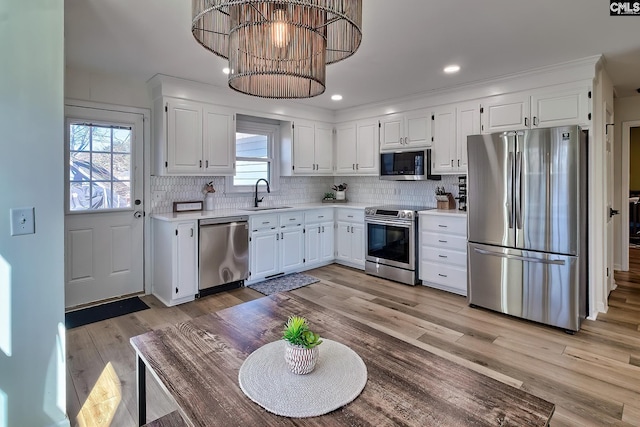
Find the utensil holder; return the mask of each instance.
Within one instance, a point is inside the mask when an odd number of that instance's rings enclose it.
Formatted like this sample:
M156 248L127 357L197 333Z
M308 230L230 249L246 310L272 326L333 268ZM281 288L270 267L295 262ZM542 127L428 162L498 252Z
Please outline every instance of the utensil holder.
M443 195L436 195L437 205L437 209L441 209L446 210L455 209L456 207L456 203L451 193L447 193Z

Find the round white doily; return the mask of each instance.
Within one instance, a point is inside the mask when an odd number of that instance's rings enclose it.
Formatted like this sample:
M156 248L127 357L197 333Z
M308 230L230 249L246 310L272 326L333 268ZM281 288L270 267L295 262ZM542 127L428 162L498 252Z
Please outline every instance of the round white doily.
M281 340L264 345L249 355L239 370L239 384L243 392L253 401L268 411L281 416L299 418L323 415L351 402L363 391L367 381L367 369L359 355L345 345L324 338L319 348L319 358L314 371L305 375L297 375L290 372L285 361L285 341Z

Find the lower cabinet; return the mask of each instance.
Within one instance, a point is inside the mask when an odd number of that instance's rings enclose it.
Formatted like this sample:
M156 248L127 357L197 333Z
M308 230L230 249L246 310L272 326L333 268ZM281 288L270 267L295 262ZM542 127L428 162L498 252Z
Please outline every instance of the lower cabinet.
M293 213L250 216L250 240L249 244L250 268L248 283L253 283L278 274L300 271L304 269L304 239L303 212L293 212Z
M456 211L438 211L434 210L427 213L421 213L419 218L420 270L419 277L424 285L467 296L467 224L465 215Z
M334 219L333 208L321 209L305 212L305 269L313 268L333 262L334 258Z
M360 269L364 269L365 263L365 246L364 231L364 211L348 209L336 209L337 213L336 242L336 247L335 260L339 263Z
M152 226L152 252L153 260L152 283L152 293L167 306L171 306L193 300L198 292L198 256L197 221L189 221L171 222L153 219Z

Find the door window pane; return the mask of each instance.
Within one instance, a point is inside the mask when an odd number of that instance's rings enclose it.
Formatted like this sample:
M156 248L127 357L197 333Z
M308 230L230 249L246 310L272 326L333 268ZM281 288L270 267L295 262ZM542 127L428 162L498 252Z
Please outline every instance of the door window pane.
M68 146L69 150L69 211L86 211L106 209L126 209L131 208L131 174L132 164L131 145L132 129L128 127L74 123L70 127Z

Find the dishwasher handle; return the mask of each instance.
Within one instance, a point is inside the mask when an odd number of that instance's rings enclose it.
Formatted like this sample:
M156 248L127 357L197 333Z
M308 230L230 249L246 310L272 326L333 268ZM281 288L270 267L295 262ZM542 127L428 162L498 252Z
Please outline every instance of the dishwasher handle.
M248 222L248 216L234 216L232 217L211 218L200 220L199 223L200 226L215 225L222 224L226 224L238 222Z

